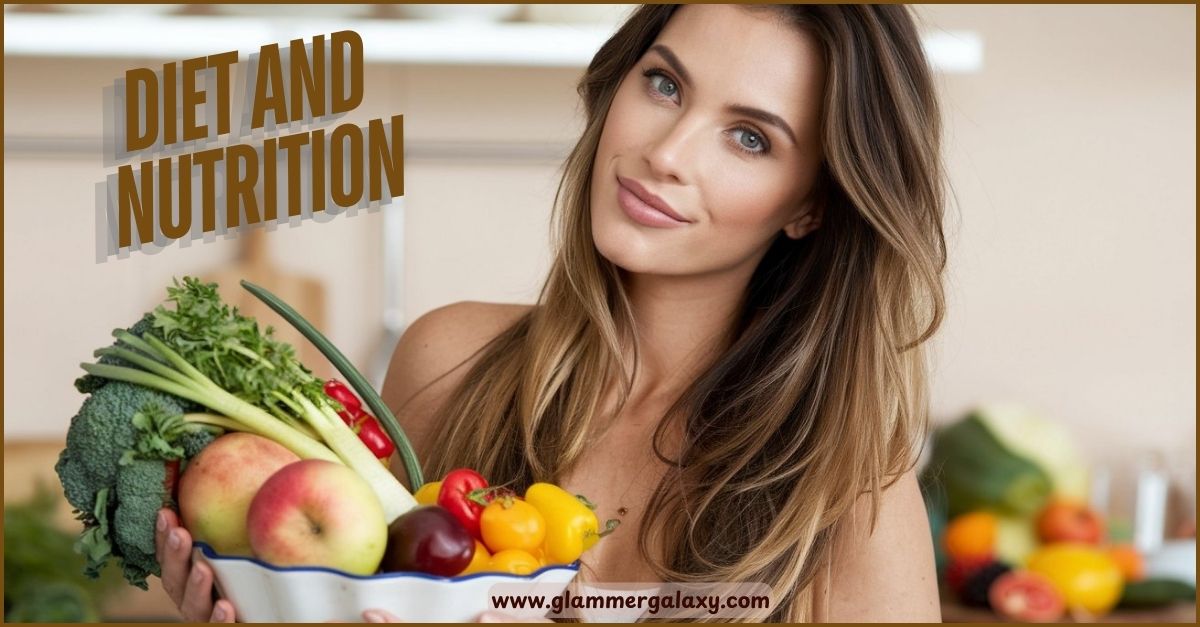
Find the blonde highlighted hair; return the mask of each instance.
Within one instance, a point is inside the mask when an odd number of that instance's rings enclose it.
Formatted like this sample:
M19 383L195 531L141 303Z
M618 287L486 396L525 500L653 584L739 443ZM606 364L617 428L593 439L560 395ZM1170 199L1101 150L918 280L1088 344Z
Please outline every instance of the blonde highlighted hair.
M674 458L663 453L664 421L655 434L655 450L672 468L655 492L638 534L641 554L664 581L740 581L768 583L777 592L774 608L753 620L806 621L813 617L812 583L820 570L828 567L834 535L859 496L870 495L873 528L881 491L913 465L928 428L924 347L944 316L943 174L940 158L940 116L931 75L909 8L899 5L771 5L744 9L773 13L819 43L826 67L822 117L823 160L816 193L823 216L820 229L798 241L778 236L749 282L740 315L729 331L729 347L699 375L667 413L684 424L685 439ZM536 307L482 349L476 362L440 410L426 471L433 478L461 465L475 468L491 479L523 487L535 481L553 481L570 468L608 416L599 412L607 383L616 382L619 406L627 398L635 373L627 371L621 350L632 336L634 320L616 267L597 252L590 229L588 187L601 132L616 89L670 19L676 5L647 5L637 9L596 54L578 86L587 114L587 126L567 161L555 203L555 258Z

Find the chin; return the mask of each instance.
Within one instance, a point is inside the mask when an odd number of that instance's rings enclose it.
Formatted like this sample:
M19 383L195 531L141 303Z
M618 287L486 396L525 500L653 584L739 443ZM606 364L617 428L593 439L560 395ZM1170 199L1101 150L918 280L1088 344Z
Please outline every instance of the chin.
M634 274L657 275L683 275L692 274L695 270L687 268L687 256L672 247L666 246L641 231L635 226L621 224L593 230L593 241L597 251L602 257L622 270Z
M621 216L613 216L612 211L620 211L615 207L593 205L594 209L599 207L601 213L594 212L592 216L592 232L593 242L598 253L604 258L623 270L637 273L654 272L665 258L660 246L656 246L634 225L626 223Z
M639 274L687 274L689 269L677 267L682 263L686 267L688 256L682 241L677 239L682 234L677 230L653 229L634 224L626 217L615 201L602 201L597 198L610 193L615 198L615 186L604 185L602 189L597 188L592 198L591 227L593 242L598 254L624 271Z

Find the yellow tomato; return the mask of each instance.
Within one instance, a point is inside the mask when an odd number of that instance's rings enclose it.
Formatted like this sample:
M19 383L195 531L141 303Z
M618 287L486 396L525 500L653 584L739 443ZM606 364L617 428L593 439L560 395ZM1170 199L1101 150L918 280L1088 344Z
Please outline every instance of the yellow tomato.
M540 545L533 550L529 553L534 556L538 561L541 567L549 565L546 559L545 554L545 549L544 545Z
M481 541L475 539L475 548L472 559L468 565L458 575L464 575L485 572L489 570L491 558L492 557L487 548Z
M413 496L419 505L436 505L438 496L442 482L440 481L435 481L423 485Z
M542 567L536 557L526 551L514 549L508 549L496 553L491 557L489 570L527 576Z
M1145 579L1145 559L1139 550L1133 544L1125 543L1109 547L1107 553L1122 571L1122 577L1126 583L1140 581Z
M971 560L986 559L995 553L998 522L994 514L984 511L974 511L957 516L948 523L943 536L943 545L948 556L955 560Z
M510 497L501 497L490 503L483 511L480 519L481 535L487 547L493 551L500 551L514 549L530 552L538 548L546 537L546 521L540 512L533 506L523 500Z
M1047 577L1063 596L1068 608L1085 611L1095 616L1106 614L1120 599L1123 589L1123 582L1121 570L1117 563L1102 550L1089 545L1076 543L1055 543L1043 547L1032 554L1027 561L1026 568Z

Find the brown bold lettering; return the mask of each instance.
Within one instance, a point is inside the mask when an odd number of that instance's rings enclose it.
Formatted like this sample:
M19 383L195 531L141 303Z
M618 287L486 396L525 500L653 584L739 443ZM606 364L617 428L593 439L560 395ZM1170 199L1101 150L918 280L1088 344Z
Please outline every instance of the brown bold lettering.
M404 195L403 148L403 115L395 115L390 119L391 137L389 142L381 119L372 119L369 123L368 143L369 161L369 201L378 201L383 199L381 174L386 174L389 190L392 197Z
M361 104L363 96L363 43L361 38L356 32L347 30L331 34L332 93L331 114L348 112ZM349 81L349 94L346 90L346 78L343 73L348 47L350 72Z
M226 214L228 227L240 226L241 206L245 207L247 224L255 224L261 221L255 196L254 189L258 179L258 156L253 148L244 144L238 144L227 147L226 152ZM241 173L243 162L247 168L244 178Z
M350 207L362 199L363 191L362 132L355 124L343 124L336 127L331 135L330 174L331 178L330 185L334 202L340 207ZM345 168L346 158L345 139L349 139L350 190L345 191Z
M301 39L293 40L290 45L291 113L290 120L294 122L303 119L304 115L303 101L307 100L312 116L316 118L325 115L326 76L325 65L324 35L316 35L313 42L313 56L311 66L307 56L305 42Z
M147 68L137 68L126 71L126 92L125 96L126 151L131 152L144 149L153 145L158 135L158 81L153 71ZM145 86L146 100L145 107L139 107L140 99L139 86ZM142 117L141 112L145 112L146 133L140 134Z
M136 223L139 242L145 243L153 240L153 225L154 219L153 204L154 193L153 176L153 161L145 161L140 164L140 179L135 181L132 165L121 166L118 171L119 224L118 229L119 248L125 248L132 245L132 226ZM140 182L140 192L137 186Z
M252 128L262 128L265 123L265 113L269 108L274 114L274 120L277 125L288 121L286 97L282 85L282 71L278 44L271 44L261 48L256 77L254 100L252 110ZM268 97L268 87L270 92Z
M237 62L239 53L235 50L208 56L209 67L215 67L217 79L217 132L219 136L230 132L230 126L231 108L229 83L230 79L230 67Z
M207 125L198 125L196 119L196 107L206 103L206 94L204 90L196 90L197 74L207 66L207 60L204 56L199 58L189 59L182 61L182 87L183 125L182 138L185 142L201 139L207 136Z

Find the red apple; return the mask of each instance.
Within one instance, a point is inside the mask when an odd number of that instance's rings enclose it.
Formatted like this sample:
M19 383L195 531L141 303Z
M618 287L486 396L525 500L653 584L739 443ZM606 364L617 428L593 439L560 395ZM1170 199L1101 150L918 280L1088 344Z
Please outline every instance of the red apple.
M347 466L323 460L304 460L286 466L270 477L252 500L247 518L251 548L256 557L276 566L319 566L341 570L352 574L369 575L376 572L384 554L388 533L384 512L375 494L365 480Z
M217 438L187 464L178 484L178 500L182 524L195 539L207 543L222 555L251 555L247 526L247 514L252 498L269 477L282 468L300 459L296 454L270 439L247 433L232 433Z
M1102 517L1081 503L1061 499L1053 501L1044 508L1037 518L1037 527L1039 539L1044 543L1067 542L1076 542L1097 545L1104 539L1105 529Z

